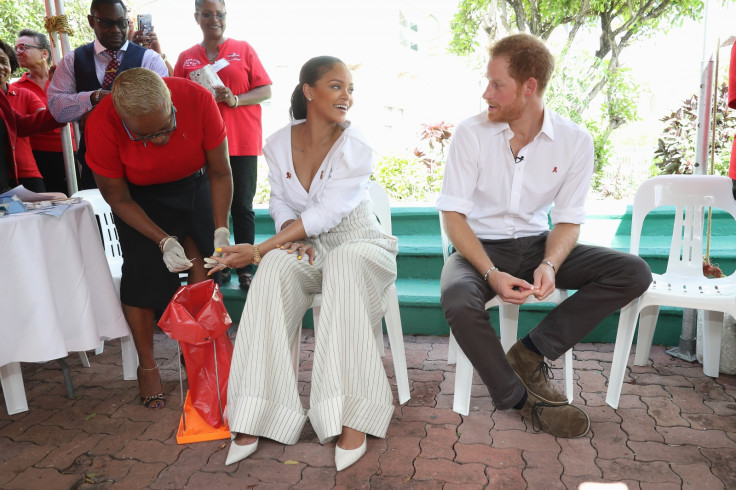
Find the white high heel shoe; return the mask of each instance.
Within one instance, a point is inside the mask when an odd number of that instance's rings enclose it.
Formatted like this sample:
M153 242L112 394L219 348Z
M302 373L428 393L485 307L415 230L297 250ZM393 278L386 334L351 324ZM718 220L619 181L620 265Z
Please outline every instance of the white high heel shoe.
M226 459L225 465L230 465L238 462L246 458L255 452L258 446L259 439L256 439L256 441L248 445L239 445L235 443L234 439L232 439L230 447Z
M367 437L364 436L364 440L361 446L355 449L349 450L342 449L336 443L335 450L335 463L337 471L340 471L350 466L356 462L365 454L367 447Z

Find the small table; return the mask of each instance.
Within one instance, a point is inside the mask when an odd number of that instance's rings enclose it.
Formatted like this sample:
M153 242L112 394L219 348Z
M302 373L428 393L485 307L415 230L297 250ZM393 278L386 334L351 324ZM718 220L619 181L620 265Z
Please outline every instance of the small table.
M44 214L24 213L0 217L0 309L2 316L0 323L0 375L8 413L13 414L28 410L19 362L42 362L66 357L69 352L95 349L102 340L124 337L124 350L129 352L132 347L129 328L125 320L101 242L99 229L91 205L85 201L70 206L60 218ZM124 371L130 371L124 351Z

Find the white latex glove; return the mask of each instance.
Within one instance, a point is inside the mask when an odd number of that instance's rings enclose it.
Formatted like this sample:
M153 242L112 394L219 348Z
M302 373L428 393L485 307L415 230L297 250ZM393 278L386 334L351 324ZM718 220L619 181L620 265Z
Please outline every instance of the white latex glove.
M230 246L230 232L228 228L224 227L220 227L215 230L214 235L214 247L215 251L213 255L217 257L223 257L225 253L221 252L217 252L218 248Z
M162 248L163 252L163 259L169 271L173 273L177 273L182 272L192 267L191 260L187 259L184 250L175 237L171 236L165 240Z
M224 268L225 266L213 258L205 257L204 260L204 267L207 269L211 269L220 266L220 270ZM219 254L215 254L216 256ZM217 271L213 271L211 272L215 272Z

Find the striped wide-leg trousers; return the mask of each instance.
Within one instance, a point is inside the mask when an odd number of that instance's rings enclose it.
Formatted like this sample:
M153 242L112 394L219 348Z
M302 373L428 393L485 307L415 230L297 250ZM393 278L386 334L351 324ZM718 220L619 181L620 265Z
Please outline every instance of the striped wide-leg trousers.
M296 444L308 417L321 443L341 433L343 425L379 437L384 437L394 410L392 395L372 330L381 320L387 305L386 291L396 277L397 239L382 232L372 211L370 201L362 203L334 229L305 241L314 247L316 255L314 265L310 265L305 256L299 261L295 255L275 249L264 256L250 288L238 331L229 378L227 416L231 431L265 437L287 444ZM322 292L322 302L315 344L309 413L305 411L300 400L293 365L293 346L301 321L315 294Z

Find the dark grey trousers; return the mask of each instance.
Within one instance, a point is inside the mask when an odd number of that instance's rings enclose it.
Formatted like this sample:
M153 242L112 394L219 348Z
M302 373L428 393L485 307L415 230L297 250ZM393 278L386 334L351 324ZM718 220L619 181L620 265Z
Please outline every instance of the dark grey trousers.
M651 271L648 265L638 256L602 247L577 245L556 273L556 288L578 290L550 312L529 334L534 344L548 359L554 360L580 341L606 317L642 294L652 281ZM441 278L441 303L446 318L458 343L488 388L497 409L510 409L522 399L525 389L510 366L498 337L490 324L490 315L484 304L496 295L471 264L458 253L453 253L443 267ZM482 240L485 251L499 270L532 283L534 271L544 258L547 233L539 236L499 240Z

